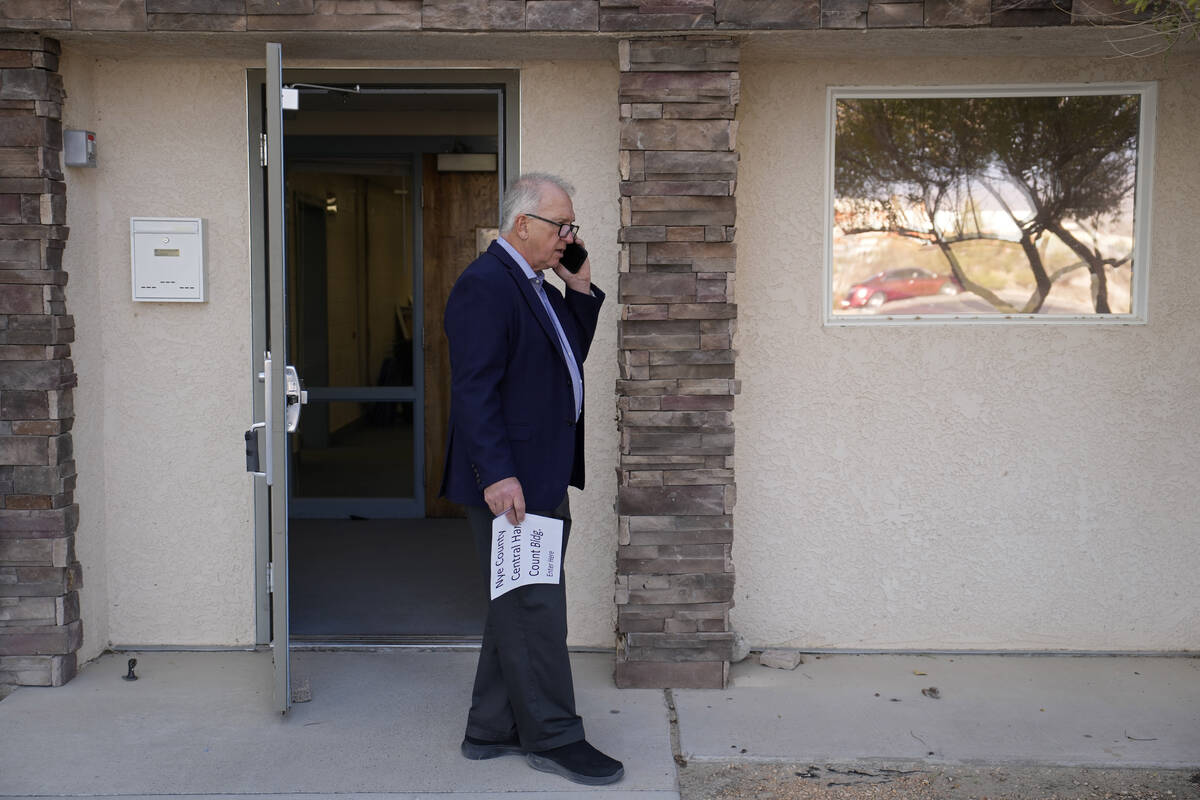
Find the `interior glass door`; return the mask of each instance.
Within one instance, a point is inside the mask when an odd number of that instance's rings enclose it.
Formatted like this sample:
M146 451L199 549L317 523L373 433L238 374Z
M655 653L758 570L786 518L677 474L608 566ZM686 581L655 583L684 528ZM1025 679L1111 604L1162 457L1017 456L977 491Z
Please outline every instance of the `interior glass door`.
M289 163L286 170L288 204L290 341L296 365L305 378L309 399L304 426L292 442L291 512L294 517L349 518L424 516L424 458L421 395L421 299L415 243L414 164L409 156L361 161L329 159Z

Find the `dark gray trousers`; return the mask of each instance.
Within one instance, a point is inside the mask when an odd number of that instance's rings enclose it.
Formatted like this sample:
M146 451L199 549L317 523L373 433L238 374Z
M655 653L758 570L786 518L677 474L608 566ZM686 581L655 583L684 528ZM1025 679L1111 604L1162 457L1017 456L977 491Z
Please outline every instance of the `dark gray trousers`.
M565 569L560 568L560 583L522 586L490 601L466 731L470 737L498 742L518 735L523 749L534 751L550 749L584 739L583 721L576 713L571 669L566 643ZM481 579L488 585L493 571L489 563L493 516L487 508L467 507L467 514L477 548ZM554 511L528 510L532 513L563 518L563 568L571 522L568 502L566 497Z

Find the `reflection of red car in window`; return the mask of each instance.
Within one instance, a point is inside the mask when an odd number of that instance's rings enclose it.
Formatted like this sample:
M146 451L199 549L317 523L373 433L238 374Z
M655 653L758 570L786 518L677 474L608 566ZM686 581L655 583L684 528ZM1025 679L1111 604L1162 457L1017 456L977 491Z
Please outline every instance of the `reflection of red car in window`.
M841 308L877 308L886 302L910 297L941 294L957 294L962 288L952 275L935 274L923 269L915 268L886 270L852 286L847 294L840 302Z

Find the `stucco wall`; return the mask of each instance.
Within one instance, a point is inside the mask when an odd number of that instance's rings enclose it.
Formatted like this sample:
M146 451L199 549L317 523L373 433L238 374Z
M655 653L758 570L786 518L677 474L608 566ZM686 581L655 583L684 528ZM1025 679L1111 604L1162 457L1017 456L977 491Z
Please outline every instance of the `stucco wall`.
M1200 288L1194 265L1200 245L1193 188L1200 180L1193 135L1200 125L1200 72L1194 59L994 60L894 58L866 63L758 60L748 50L743 62L738 201L738 373L744 389L737 402L736 605L733 624L752 644L847 648L1166 650L1200 648L1200 553L1194 545L1200 519L1199 416ZM940 78L960 84L1160 79L1148 321L1144 326L1034 326L822 327L826 86L923 84Z
M71 277L69 303L77 322L76 360L81 381L76 396L80 559L85 571L84 605L85 657L111 644L246 645L254 642L252 502L241 452L242 433L250 418L249 350L250 316L244 72L232 63L75 58L68 47L63 69L67 87L65 125L97 132L99 167L92 171L68 168L68 222L72 229L64 264ZM207 220L208 302L201 304L133 303L130 298L129 218L133 216L195 216Z
M736 626L752 643L861 648L1174 649L1199 647L1196 528L1200 515L1200 470L1196 466L1200 287L1191 277L1200 242L1189 199L1200 175L1190 142L1200 122L1196 65L1177 62L902 60L854 63L759 60L748 49L742 72L738 235L739 373L744 388L737 405ZM251 414L249 371L250 313L244 71L251 61L94 58L67 47L63 67L67 87L66 124L98 132L100 168L68 171L68 303L77 320L76 442L86 657L115 644L248 644L254 641L252 504L239 441ZM1045 326L826 328L821 327L826 85L922 83L946 74L961 82L1161 79L1148 325L1127 327ZM617 119L615 62L479 63L478 67L522 67L522 168L557 171L577 184L576 208L598 285L611 294L588 363L588 490L571 494L576 522L569 565L571 643L611 646L617 443L612 418L616 344ZM129 299L128 217L155 214L205 217L209 227L209 302L201 305L133 304Z
M589 250L594 284L607 294L586 366L586 490L570 490L573 523L567 563L570 644L607 647L614 646L615 612L613 591L617 530L615 503L618 450L613 392L617 375L616 343L619 205L619 176L616 163L619 117L616 104L618 77L614 48L614 62L551 62L531 65L522 72L522 169L547 171L563 175L576 186L574 205L581 238Z
M80 509L79 556L85 570L83 659L111 644L246 645L255 643L252 481L244 472L242 433L251 420L250 349L251 315L245 69L262 63L232 59L183 60L129 55L121 59L74 49L67 43L62 68L67 87L66 127L94 130L98 137L99 169L68 169L68 222L73 230L65 254L69 307L77 321L75 359L80 379L75 429ZM573 645L611 646L616 523L612 503L617 448L613 425L617 254L616 67L613 62L530 64L522 75L522 166L562 173L577 185L576 212L592 254L595 282L615 297L605 307L587 370L589 490L573 496L576 525L571 547L570 636ZM208 229L208 302L203 304L134 304L130 299L128 218L153 215L204 217ZM514 62L474 65L489 68L520 67ZM337 66L406 66L398 63L347 64ZM322 66L320 62L287 62L288 66ZM571 135L564 135L563 119L571 119Z

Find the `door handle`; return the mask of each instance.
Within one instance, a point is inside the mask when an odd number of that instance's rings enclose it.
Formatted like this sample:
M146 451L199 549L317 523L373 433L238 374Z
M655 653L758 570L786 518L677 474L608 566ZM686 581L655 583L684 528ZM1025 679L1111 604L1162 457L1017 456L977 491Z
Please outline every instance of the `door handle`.
M271 431L271 424L273 419L271 397L272 384L271 371L272 356L268 350L264 355L264 370L257 375L258 380L264 384L264 421L255 423L245 432L247 471L256 476L264 477L268 486L273 485L273 445ZM265 470L260 470L260 464L257 432L260 428L264 431L266 458Z
M258 422L253 424L245 433L246 453L246 470L253 475L263 477L267 477L267 472L260 470L259 444L257 430L265 428L265 422Z
M272 358L269 351L264 354L264 370L258 374L258 380L264 384L264 421L254 423L245 433L247 472L265 478L268 486L273 485L273 438L271 433L273 418L273 406L271 399L273 386L272 377ZM286 432L291 433L296 431L299 423L301 406L308 403L308 392L303 387L297 372L293 366L288 365L284 367L285 389L285 414ZM258 433L261 428L265 433L265 469L260 469L261 465L259 456Z
M308 403L308 393L303 387L295 367L287 364L284 369L285 373L285 399L286 429L289 434L296 431L298 426L301 412L301 406Z

